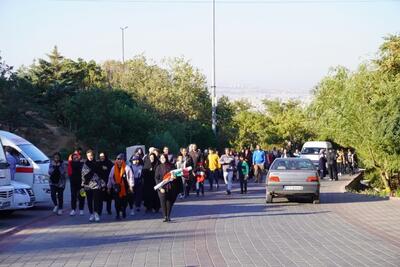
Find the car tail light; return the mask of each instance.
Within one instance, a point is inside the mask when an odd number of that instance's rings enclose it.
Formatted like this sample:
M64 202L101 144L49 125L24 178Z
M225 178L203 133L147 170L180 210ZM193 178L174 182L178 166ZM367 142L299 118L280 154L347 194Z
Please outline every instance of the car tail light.
M309 182L318 182L318 177L316 176L309 176L306 181Z
M271 182L280 182L280 178L277 176L269 176L268 180Z

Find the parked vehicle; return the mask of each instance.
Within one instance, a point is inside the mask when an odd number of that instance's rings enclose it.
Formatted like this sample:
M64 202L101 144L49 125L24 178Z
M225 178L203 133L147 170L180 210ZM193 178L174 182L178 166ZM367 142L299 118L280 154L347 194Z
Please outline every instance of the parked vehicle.
M266 184L266 203L272 203L274 197L279 196L289 197L294 196L309 196L311 201L315 204L319 203L320 189L320 181L317 170L311 160L299 158L279 158L275 159L268 172Z
M311 142L306 142L303 146L300 154L300 158L304 158L309 159L312 161L315 166L318 166L319 156L321 150L329 151L327 150L331 148L332 148L332 144L330 142L324 141L309 141Z
M0 192L0 211L7 209L11 206L13 194L13 188L10 184L10 174L9 165L7 162L6 157L4 151L2 147L1 138L0 141Z
M14 188L10 185L6 186L0 186L0 213L5 213L3 212L11 207L11 205L13 196Z
M33 207L36 200L35 197L34 193L32 189L29 185L15 181L11 181L11 185L14 189L13 196L13 198L10 209L12 210L25 209L31 208Z
M19 136L9 132L4 131L0 131L0 138L4 147L11 147L14 156L17 158L18 162L16 167L15 180L16 181L26 184L32 188L37 202L45 202L50 201L50 196L49 177L48 172L50 160L46 155L30 142Z

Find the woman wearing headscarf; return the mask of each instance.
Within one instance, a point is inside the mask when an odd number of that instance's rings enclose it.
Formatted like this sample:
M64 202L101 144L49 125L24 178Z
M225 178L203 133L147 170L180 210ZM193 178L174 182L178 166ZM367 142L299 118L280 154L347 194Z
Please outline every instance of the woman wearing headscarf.
M157 191L159 197L163 215L164 219L163 221L166 222L170 221L170 216L174 202L175 202L178 195L182 186L182 179L176 178L159 189ZM172 169L172 165L168 161L168 157L164 154L160 154L160 165L157 166L155 173L155 179L157 184L163 181L167 177L169 177L167 173L170 173Z
M61 159L61 153L57 152L53 154L53 159L50 164L48 172L50 176L50 182L51 198L53 202L55 207L52 211L58 215L62 215L64 198L63 195L66 183L66 179L67 167L65 163Z
M75 216L77 213L77 201L79 204L79 215L82 216L84 215L84 204L85 198L80 193L82 188L81 183L82 172L83 162L79 159L81 159L81 157L77 152L72 154L71 159L73 159L69 163L69 172L71 195L71 209L70 216Z
M100 206L102 203L102 191L105 190L106 185L104 181L100 178L99 173L99 168L98 164L95 159L94 153L92 150L88 150L86 153L87 158L83 165L82 170L82 186L86 192L88 206L90 214L89 221L94 222L92 221L99 222L100 220Z
M143 195L144 205L146 209L146 212L150 212L153 210L156 212L158 212L160 208L160 201L157 192L153 189L156 184L154 177L155 177L155 170L159 162L155 154L152 153L145 157L144 164L142 171L143 183Z
M140 147L136 149L135 154L131 157L133 158L135 156L139 158L139 165L143 166L144 162L143 163L144 157L144 150L143 152L142 147L141 149Z
M109 178L110 173L112 168L114 165L110 159L108 157L106 153L102 152L99 155L99 159L98 163L99 167L99 175L101 179L106 183L104 184L108 184ZM103 208L103 202L106 202L106 206L107 212L110 216L112 214L111 210L112 200L113 199L111 194L106 190L102 192L102 199L100 207L100 215L101 215Z
M126 219L127 198L128 194L133 192L134 183L132 171L130 167L126 165L123 154L119 154L116 159L115 163L110 172L107 187L110 194L112 189L113 190L115 200L116 218L118 221L121 216Z

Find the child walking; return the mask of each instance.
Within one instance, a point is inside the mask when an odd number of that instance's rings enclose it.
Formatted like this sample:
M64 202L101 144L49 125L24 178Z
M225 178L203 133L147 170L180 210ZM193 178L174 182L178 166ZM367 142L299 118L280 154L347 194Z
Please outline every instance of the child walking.
M239 160L237 165L237 169L238 171L240 184L241 192L240 194L244 194L243 193L247 194L247 182L249 174L249 167L248 163L244 160L244 156L242 155L240 155Z
M203 162L198 162L195 170L196 180L196 192L198 197L201 191L202 196L204 196L204 183L206 176L206 170L203 164Z

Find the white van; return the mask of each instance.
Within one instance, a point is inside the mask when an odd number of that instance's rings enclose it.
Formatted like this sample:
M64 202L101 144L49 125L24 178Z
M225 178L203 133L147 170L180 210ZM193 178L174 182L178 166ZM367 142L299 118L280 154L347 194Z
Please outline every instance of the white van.
M330 142L324 141L309 141L304 144L301 151L300 156L301 158L305 158L310 159L313 163L314 165L318 166L319 158L320 151L323 149L326 151L332 148L332 144Z
M13 151L12 151L19 161L16 167L15 180L28 185L32 188L37 202L47 202L51 199L50 195L49 178L48 172L50 160L46 155L35 146L28 141L21 137L6 131L0 131L0 138L4 147L11 147Z

